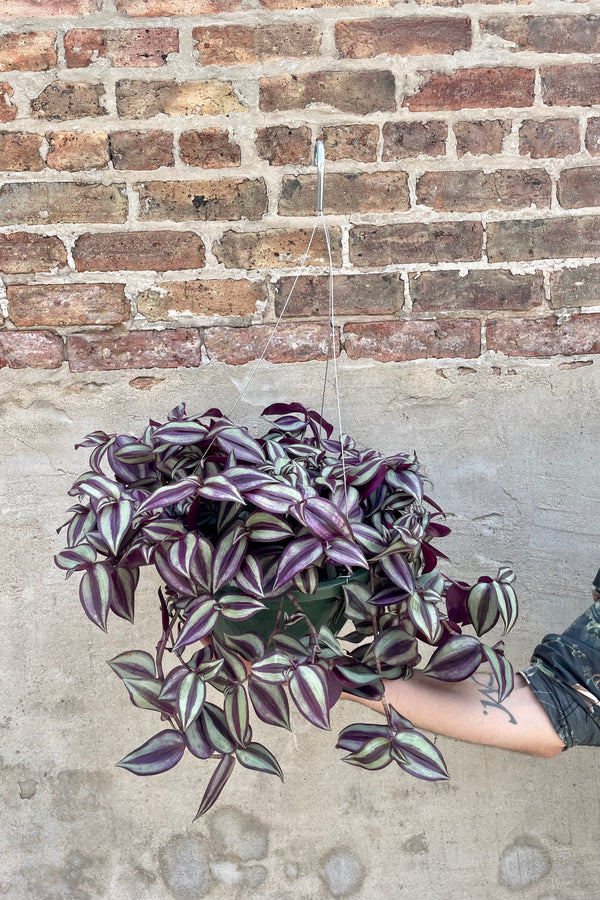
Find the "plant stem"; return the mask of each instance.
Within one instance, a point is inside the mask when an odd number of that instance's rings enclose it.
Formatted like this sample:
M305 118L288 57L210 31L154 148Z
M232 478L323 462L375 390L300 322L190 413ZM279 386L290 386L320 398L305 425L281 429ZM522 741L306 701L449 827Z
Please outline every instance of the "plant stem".
M381 701L387 721L390 722L390 713L389 706L384 695L382 696ZM372 617L372 623L374 639L378 636L379 630L377 615L375 613ZM376 669L379 675L382 676L381 665L380 661L377 655L375 653L375 661Z
M296 598L292 594L288 595L290 600L299 613L303 615L306 621L310 637L310 641L312 649L311 656L311 663L315 664L317 654L319 647L318 635L312 623L303 611Z

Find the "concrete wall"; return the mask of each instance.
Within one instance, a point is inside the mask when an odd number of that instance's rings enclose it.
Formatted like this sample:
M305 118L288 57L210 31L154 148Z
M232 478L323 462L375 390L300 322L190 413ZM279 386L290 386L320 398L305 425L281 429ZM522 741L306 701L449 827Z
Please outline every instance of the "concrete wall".
M144 780L112 765L155 732L156 714L134 709L105 660L130 647L152 649L156 641L154 585L147 583L134 627L113 619L105 636L80 611L75 581L66 582L51 560L63 541L55 532L70 502L65 493L87 458L72 445L91 429L134 430L184 399L192 411L233 403L250 370L213 363L193 370L133 372L69 373L68 369L5 371L0 389L0 539L2 550L1 616L3 849L0 858L0 895L12 900L184 900L253 897L262 900L325 900L334 896L368 900L551 900L597 900L598 896L598 753L584 747L549 761L438 739L452 776L448 783L428 785L390 769L372 774L343 765L334 747L336 730L351 722L376 716L343 702L334 710L331 736L295 717L295 732L267 736L285 769L286 783L250 772L235 772L221 803L199 822L191 823L212 767L189 757L167 774ZM454 573L472 577L508 561L517 569L522 615L507 644L510 657L517 666L525 664L532 646L546 630L561 629L588 601L591 580L598 566L600 471L598 467L600 374L596 362L518 361L491 353L474 363L429 361L406 363L343 362L340 373L345 428L361 442L384 450L415 449L434 483L433 495L448 512L453 534L445 541ZM279 398L316 402L324 374L320 363L299 365L263 365L238 408L239 416L254 423L263 406Z

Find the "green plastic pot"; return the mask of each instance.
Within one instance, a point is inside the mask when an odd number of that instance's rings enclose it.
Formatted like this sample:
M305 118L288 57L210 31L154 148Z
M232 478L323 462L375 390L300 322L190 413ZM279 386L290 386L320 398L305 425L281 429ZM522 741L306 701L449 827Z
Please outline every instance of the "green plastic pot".
M368 571L363 570L348 577L344 576L321 582L315 593L309 594L298 591L290 592L317 631L324 625L328 626L334 634L338 633L345 623L343 586L351 582L366 583L369 577ZM250 632L258 633L266 642L273 632L281 604L281 598L266 599L268 608L257 613L249 619L241 621L228 620L220 616L214 632L219 640L223 634L238 635ZM286 629L286 633L302 638L307 632L306 624L302 621ZM286 597L283 603L283 611L291 616L298 611L290 599Z

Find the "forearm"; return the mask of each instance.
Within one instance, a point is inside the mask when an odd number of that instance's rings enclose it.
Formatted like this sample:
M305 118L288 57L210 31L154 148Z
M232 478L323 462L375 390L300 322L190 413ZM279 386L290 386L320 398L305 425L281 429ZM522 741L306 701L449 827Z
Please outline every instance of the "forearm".
M543 757L557 756L565 748L543 707L522 676L517 674L513 691L502 703L498 703L495 679L481 670L465 681L453 683L438 680L415 671L410 679L385 681L385 699L418 728L464 741L495 746ZM345 694L348 699L356 700L383 714L382 701L369 701Z

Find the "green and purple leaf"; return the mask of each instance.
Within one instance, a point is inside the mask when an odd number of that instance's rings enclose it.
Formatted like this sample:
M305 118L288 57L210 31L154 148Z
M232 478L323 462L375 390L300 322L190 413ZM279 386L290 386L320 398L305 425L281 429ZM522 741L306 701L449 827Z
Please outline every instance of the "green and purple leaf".
M289 688L291 696L300 713L309 721L318 727L326 730L330 730L327 679L324 672L319 666L311 664L305 664L299 666L291 675L289 682Z
M255 712L259 719L266 723L274 726L281 727L291 730L289 705L285 688L280 684L264 682L251 678L248 689L251 702Z
M183 729L187 730L201 712L206 696L206 686L204 680L195 673L191 672L182 679L180 683L178 701L179 712Z
M240 764L246 768L269 774L277 775L283 783L284 777L280 765L272 753L265 747L259 743L255 742L250 742L245 747L236 749L235 755Z
M460 681L464 680L474 673L481 663L483 654L481 642L476 638L468 635L457 635L451 637L435 651L427 664L422 671L426 674L445 681Z
M214 804L219 797L229 778L233 770L235 763L235 757L229 753L221 758L211 778L203 796L199 809L195 816L194 821L207 812Z
M185 749L185 742L181 733L173 730L164 730L133 751L116 764L137 775L144 776L159 774L172 768L180 761Z

